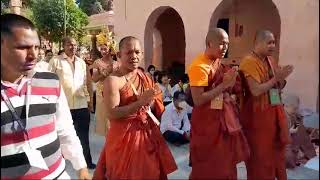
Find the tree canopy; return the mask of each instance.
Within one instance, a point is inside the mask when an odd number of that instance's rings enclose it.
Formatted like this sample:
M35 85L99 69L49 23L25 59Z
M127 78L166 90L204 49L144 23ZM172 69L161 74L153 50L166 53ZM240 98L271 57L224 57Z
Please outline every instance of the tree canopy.
M63 0L35 0L31 3L31 7L33 14L34 20L38 28L41 35L47 39L54 42L60 42L60 41L64 35L64 4ZM77 6L73 0L66 0L66 35L74 37L80 39L85 35L85 31L83 29L88 23L88 16L83 12Z

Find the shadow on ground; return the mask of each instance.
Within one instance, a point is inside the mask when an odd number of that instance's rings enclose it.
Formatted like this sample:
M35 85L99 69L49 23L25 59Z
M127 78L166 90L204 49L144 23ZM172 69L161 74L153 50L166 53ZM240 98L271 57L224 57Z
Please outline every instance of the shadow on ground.
M188 165L189 163L189 145L184 145L179 147L173 146L175 145L168 144L178 166L178 170L168 175L168 179L188 179L191 169ZM95 121L93 119L90 126L90 146L92 158L94 163L97 163L101 151L104 144L104 137L96 135L94 132ZM314 170L302 167L298 167L293 170L287 170L288 178L289 179L314 180L319 179L319 172ZM238 179L246 179L246 170L244 162L237 164L238 174ZM72 179L77 179L76 171L74 171L70 162L67 162L67 171ZM93 174L94 170L90 170L90 173ZM92 114L91 118L94 119L94 117Z

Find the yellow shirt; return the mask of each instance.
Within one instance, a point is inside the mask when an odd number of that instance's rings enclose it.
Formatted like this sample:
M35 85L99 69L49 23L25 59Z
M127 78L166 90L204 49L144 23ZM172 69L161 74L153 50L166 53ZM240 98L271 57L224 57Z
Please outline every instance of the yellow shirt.
M203 87L208 86L208 82L209 74L211 69L212 61L205 56L204 54L200 54L194 59L188 69L189 82L190 86Z
M62 55L56 56L51 59L49 63L49 71L56 73L59 77L61 83L67 98L68 104L70 109L79 109L88 107L88 101L90 101L90 98L87 87L87 73L85 61L75 56L75 60L74 63L70 63L67 56L63 53Z

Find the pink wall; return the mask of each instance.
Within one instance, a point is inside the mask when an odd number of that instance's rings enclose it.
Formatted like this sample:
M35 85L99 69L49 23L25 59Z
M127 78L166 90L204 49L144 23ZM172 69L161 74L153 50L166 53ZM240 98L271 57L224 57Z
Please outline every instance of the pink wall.
M319 23L319 1L315 0L240 0L238 2L254 4L259 7L266 2L268 4L259 9L252 8L246 9L240 5L243 9L242 11L244 19L238 19L245 24L257 24L258 27L261 22L267 23L270 26L277 24L273 19L267 20L269 12L262 12L268 10L265 6L269 7L274 3L280 14L281 26L281 30L279 56L280 64L291 64L295 66L294 73L289 77L287 86L285 92L296 94L301 97L302 105L311 108L315 110L318 97L318 88L319 80L318 76L319 70L318 66L319 64ZM132 35L137 36L144 43L145 28L148 18L153 11L161 6L169 6L175 9L181 17L185 28L186 50L185 58L187 67L195 56L204 50L205 44L205 38L211 17L222 0L186 0L182 1L164 0L159 1L153 0L118 0L113 3L115 3L115 32L119 38L128 35ZM247 37L245 46L232 46L230 50L234 52L234 56L241 56L249 47L250 43L253 39L251 28L247 29L244 25L244 37ZM254 18L250 15L252 11L257 11L258 15ZM240 39L234 39L235 45L241 41ZM152 48L152 44L147 46Z

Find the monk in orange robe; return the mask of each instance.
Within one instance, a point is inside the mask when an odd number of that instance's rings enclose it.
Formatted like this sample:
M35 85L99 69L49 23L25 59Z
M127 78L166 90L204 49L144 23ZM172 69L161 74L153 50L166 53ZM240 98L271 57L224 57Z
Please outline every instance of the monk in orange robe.
M171 153L161 134L155 118L151 119L150 110L159 119L164 109L162 102L162 98L161 91L156 88L152 80L145 73L138 69L139 62L142 58L142 53L139 41L134 37L129 36L122 39L119 44L119 51L118 56L120 60L120 68L107 77L104 83L104 99L110 120L110 128L106 138L106 142L101 154L93 179L168 179L166 175L178 169Z
M257 32L252 53L244 57L241 61L239 69L244 81L244 97L242 100L242 106L240 114L240 121L242 125L250 147L251 155L249 159L246 163L247 171L247 176L249 180L256 179L274 179L283 180L287 179L285 164L285 147L290 142L285 113L281 102L280 91L285 85L285 80L291 73L294 69L290 65L279 67L277 62L271 56L275 49L275 40L274 35L269 31L265 30Z
M229 42L227 33L222 29L217 28L208 32L206 39L206 48L205 52L194 59L188 70L188 74L190 82L191 92L193 99L194 107L192 112L191 123L190 153L192 165L192 170L190 175L190 179L236 179L237 175L236 164L246 159L249 155L249 151L247 143L242 131L239 123L235 99L231 98L233 94L241 93L241 87L237 81L237 72L236 70L222 64L221 62L227 50Z

